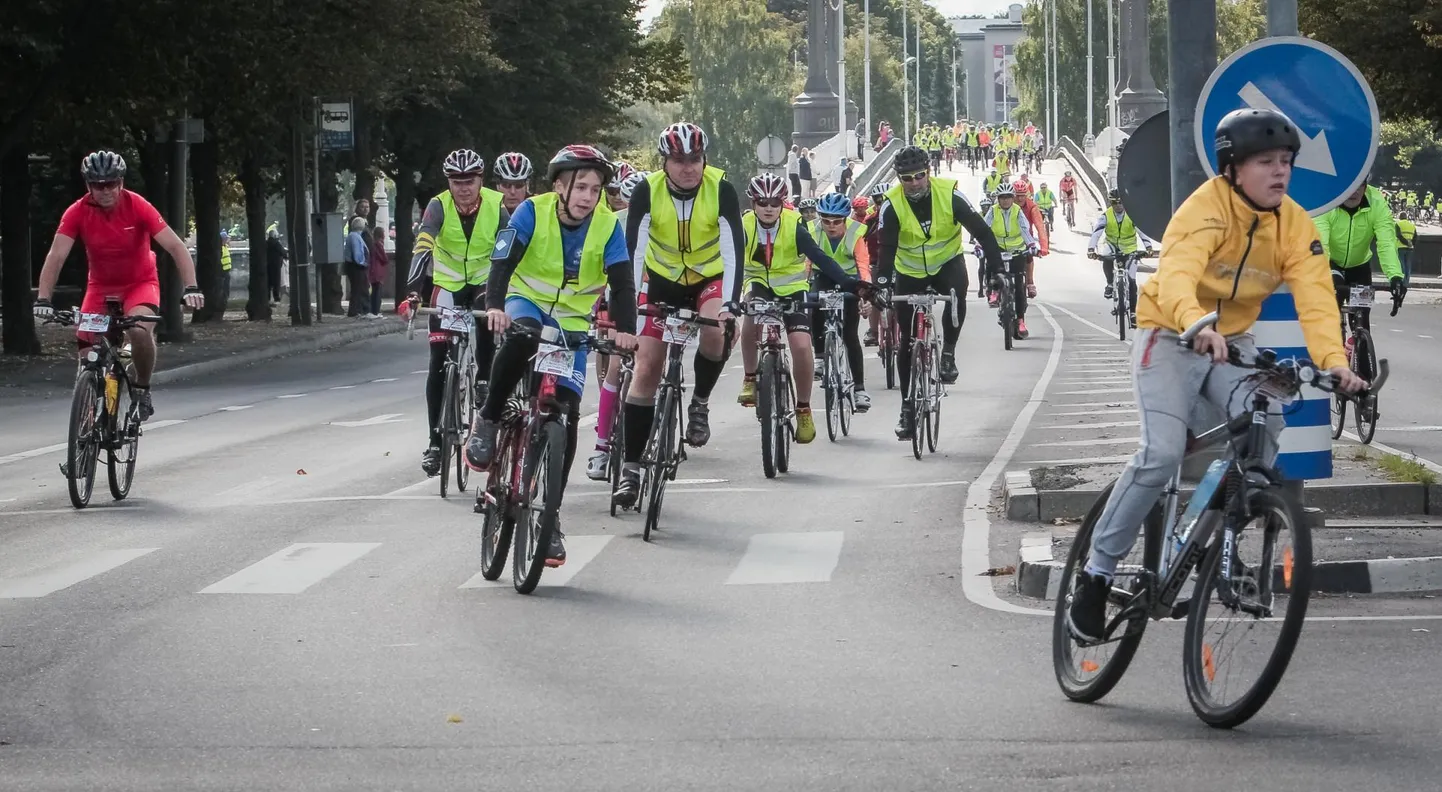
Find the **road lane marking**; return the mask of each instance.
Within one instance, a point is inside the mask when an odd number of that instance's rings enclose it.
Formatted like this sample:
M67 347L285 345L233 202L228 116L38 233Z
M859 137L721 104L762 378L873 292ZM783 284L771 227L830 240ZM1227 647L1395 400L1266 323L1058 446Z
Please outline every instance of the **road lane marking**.
M354 428L396 423L405 422L406 419L401 419L402 414L383 414L366 419L353 421L333 421L328 423L328 425Z
M184 419L168 419L166 420L156 421L142 424L142 431L146 431L155 430L188 422Z
M72 586L116 568L133 560L155 551L158 548L134 548L102 551L88 554L78 559L58 564L35 574L10 578L0 578L0 599L38 598Z
M1083 423L1075 423L1052 425L1048 425L1042 428L1049 430L1071 430L1088 429L1117 428L1139 426L1139 421L1119 421L1115 422Z
M1064 313L1076 320L1102 333L1106 336L1113 336L1112 331L1084 318L1072 311L1060 305L1048 303L1048 306ZM1130 338L1124 341L1116 342L1130 346L1132 342Z
M201 594L299 594L375 549L381 543L296 543L251 565L228 577L201 590Z
M1003 600L995 591L992 578L983 574L991 568L990 539L991 522L988 510L991 504L993 487L1014 456L1037 410L1045 403L1045 392L1059 366L1065 332L1048 309L1048 304L1036 303L1037 307L1053 331L1052 343L1047 362L1029 397L995 455L969 488L964 513L961 559L963 591L969 601L992 610L1029 615L1045 616L1052 615L1050 610L1023 607Z
M0 457L0 465L7 464L65 450L69 447L67 443L59 443L19 452ZM154 430L185 423L187 419L169 419L142 424L143 431Z
M1136 444L1140 442L1140 437L1127 437L1125 438L1108 438L1051 442L1039 443L1031 443L1030 445L1038 447L1090 446Z
M358 386L354 385L344 385L340 386L335 386L328 389L332 391L341 390L352 389Z
M255 405L233 405L219 408L219 411L226 412L233 412L246 410L251 408Z
M838 563L844 539L844 533L839 531L799 532L757 534L750 537L745 554L726 581L726 585L755 585L824 582L829 581Z
M380 383L395 382L399 380L396 378L379 378L371 380L372 384L376 383Z
M1083 465L1123 463L1131 459L1132 455L1118 456L1090 457L1065 459L1020 460L1029 465Z
M297 394L290 394L282 395L275 397L278 399L295 399L304 397L309 394L303 393Z
M1431 339L1434 337L1430 335L1418 335L1417 337L1421 339Z
M1105 409L1086 411L1062 412L1048 412L1046 417L1081 416L1119 414L1136 414L1136 408L1122 408L1120 409ZM1063 405L1066 406L1074 406L1072 405Z
M1090 395L1114 393L1133 393L1133 388L1109 388L1107 389L1090 389L1066 391L1060 391L1055 395Z
M567 535L565 539L566 553L566 563L560 567L547 569L541 576L538 587L549 588L566 586L588 564L596 558L614 537L613 535ZM511 567L514 554L508 553L504 568L496 581L487 581L479 571L458 588L463 589L513 588Z
M1135 402L1128 400L1114 400L1112 401L1090 402L1071 403L1073 402L1052 402L1053 406L1060 407L1131 407L1135 411ZM1060 413L1050 413L1054 415Z

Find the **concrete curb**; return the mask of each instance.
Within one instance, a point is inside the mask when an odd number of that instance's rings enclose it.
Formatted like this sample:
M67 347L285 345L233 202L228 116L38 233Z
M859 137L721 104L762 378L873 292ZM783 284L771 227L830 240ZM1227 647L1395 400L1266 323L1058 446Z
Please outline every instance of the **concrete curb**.
M405 324L391 317L386 317L381 320L373 320L363 325L348 326L334 331L301 339L261 347L223 357L158 371L152 375L151 384L157 385L236 368L258 362L288 355L316 351L404 331Z
M1442 590L1442 556L1430 556L1313 563L1312 591L1318 593L1383 594L1420 593ZM1064 561L1052 557L1053 540L1050 533L1031 533L1023 536L1015 576L1016 590L1021 596L1051 602L1055 601L1064 569Z
M1357 515L1369 517L1399 517L1429 514L1442 514L1442 485L1429 485L1401 482L1361 484L1319 484L1306 486L1306 504L1334 515ZM1050 522L1056 519L1081 520L1100 494L1101 489L1083 488L1060 490L1038 490L1033 487L1030 470L1006 472L1003 489L1007 519L1020 522ZM1192 487L1183 487L1184 494L1190 495Z

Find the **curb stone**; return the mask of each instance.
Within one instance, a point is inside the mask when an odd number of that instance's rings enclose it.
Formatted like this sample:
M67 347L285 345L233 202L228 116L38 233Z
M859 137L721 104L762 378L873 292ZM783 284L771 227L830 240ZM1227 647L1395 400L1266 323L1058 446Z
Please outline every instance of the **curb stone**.
M306 338L269 345L215 359L195 363L155 372L150 379L153 385L162 384L227 370L275 358L306 352L312 352L404 331L406 325L388 318L363 325L346 327L327 333Z
M1442 556L1314 562L1312 588L1313 593L1388 594L1422 593L1442 590ZM1023 536L1015 576L1017 592L1023 597L1053 602L1061 583L1064 562L1052 558L1053 539L1050 533L1031 533Z

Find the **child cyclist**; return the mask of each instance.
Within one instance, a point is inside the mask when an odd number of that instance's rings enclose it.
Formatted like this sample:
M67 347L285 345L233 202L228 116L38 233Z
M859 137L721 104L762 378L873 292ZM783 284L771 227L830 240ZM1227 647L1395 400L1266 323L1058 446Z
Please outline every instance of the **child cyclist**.
M1251 372L1228 363L1228 344L1249 360L1257 353L1250 331L1265 299L1284 283L1291 289L1309 355L1332 374L1340 391L1354 393L1367 385L1348 368L1330 270L1315 225L1302 207L1286 195L1300 142L1297 129L1286 116L1273 110L1243 109L1228 114L1219 123L1213 140L1220 174L1200 186L1177 211L1165 231L1157 272L1140 290L1131 365L1139 410L1141 445L1118 480L1098 520L1085 569L1078 575L1067 620L1073 638L1091 643L1104 638L1109 583L1120 560L1128 555L1144 520L1185 455L1188 416L1199 395L1233 416L1246 411L1252 388L1238 387ZM1200 331L1190 350L1179 345L1179 334L1213 310L1221 316L1216 326ZM1274 439L1282 424L1276 420L1267 426Z

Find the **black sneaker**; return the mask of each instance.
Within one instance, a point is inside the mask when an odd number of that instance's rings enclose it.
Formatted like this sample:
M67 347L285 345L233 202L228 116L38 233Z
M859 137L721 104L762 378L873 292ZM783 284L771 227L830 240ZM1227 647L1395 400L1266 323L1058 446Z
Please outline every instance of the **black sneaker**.
M708 442L711 434L709 426L709 410L708 405L692 399L688 411L688 422L686 430L686 442L694 447L702 447Z
M1129 324L1130 328L1135 329L1137 326L1137 321L1135 312L1131 312L1129 315Z
M545 563L546 567L558 567L564 565L566 558L566 553L563 541L564 535L560 528L559 517L557 517L557 523L551 537Z
M640 486L640 472L638 468L627 467L623 469L621 477L616 489L612 495L612 503L621 509L629 509L633 507L638 497Z
M959 377L959 371L955 361L955 357L954 353L943 353L940 365L940 376L943 383L948 385L955 384Z
M900 441L909 441L913 439L915 430L910 400L905 400L903 404L899 421L895 429L896 438Z
M1114 291L1112 286L1108 285L1109 286L1104 287L1104 299L1113 299L1114 295Z
M429 477L433 477L438 475L440 471L441 457L441 448L434 443L423 452L422 465L422 470Z
M1111 585L1107 579L1100 575L1092 575L1083 571L1078 573L1067 616L1067 624L1074 638L1093 643L1103 640L1106 627L1106 604Z
M465 452L466 463L472 470L483 471L487 469L494 455L497 438L498 424L483 418L478 418L475 429L472 433L467 444Z
M877 346L877 335L869 331L868 331L864 334L863 341L863 345L866 347L873 347Z
M151 395L149 388L134 388L134 396L137 406L138 417L141 422L148 420L154 413Z

